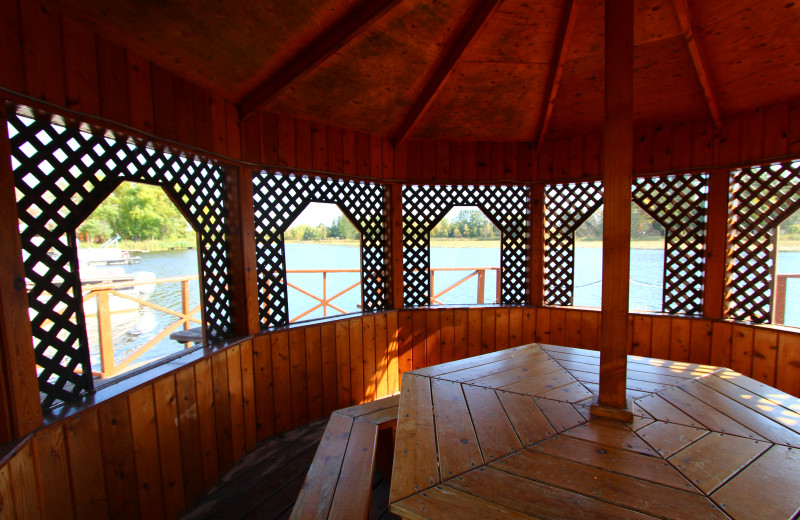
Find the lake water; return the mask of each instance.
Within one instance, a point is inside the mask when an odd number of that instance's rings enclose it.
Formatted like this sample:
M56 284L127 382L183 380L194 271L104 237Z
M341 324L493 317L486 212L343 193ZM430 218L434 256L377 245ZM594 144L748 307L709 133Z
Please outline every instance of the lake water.
M663 267L663 250L633 249L631 262L630 305L632 310L659 311L661 307ZM115 357L118 362L131 352L154 337L176 318L149 308L142 308L137 311L111 315L115 347ZM286 247L287 269L358 269L361 264L359 247L288 243ZM577 247L576 254L574 305L599 308L601 293L602 249ZM145 271L154 273L157 278L197 274L197 250L141 253L142 263L126 267L127 272ZM431 267L498 267L500 263L499 248L431 248ZM181 287L179 283L158 284L147 300L179 312L181 308ZM475 304L477 300L477 277L473 277L438 299L446 304ZM787 289L786 323L800 327L800 279L790 279ZM294 273L288 275L288 282L322 298L323 293L323 275ZM360 281L359 273L329 273L326 278L328 299ZM317 300L289 288L289 316L294 318L317 304ZM358 312L361 299L360 285L330 302L346 312ZM141 363L181 350L183 345L166 338L139 359ZM778 261L778 273L800 273L800 252L781 252ZM451 272L435 272L434 293L438 293L466 276L469 271ZM95 317L87 317L93 367L100 367ZM484 303L494 303L496 299L496 274L490 270L485 277ZM198 282L190 282L190 309L199 304ZM321 308L302 319L323 317ZM338 311L328 308L328 316L338 315Z

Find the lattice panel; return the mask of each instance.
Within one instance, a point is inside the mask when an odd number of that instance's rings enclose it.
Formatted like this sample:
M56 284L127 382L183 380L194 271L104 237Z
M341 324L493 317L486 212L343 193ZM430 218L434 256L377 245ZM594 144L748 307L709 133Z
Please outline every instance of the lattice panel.
M568 306L573 304L574 279L575 232L603 203L603 188L601 182L586 182L582 183L553 184L548 185L545 194L545 267L544 272L545 290L544 298L545 304Z
M29 302L42 404L46 410L59 402L67 402L93 389L88 343L85 332L75 236L76 227L124 180L160 185L181 210L200 237L201 251L200 275L203 289L206 336L212 342L231 334L232 322L224 179L222 168L199 157L186 157L153 148L151 144L99 129L60 120L55 124L45 117L34 119L18 116L10 110L8 118L24 261L29 289Z
M261 171L253 175L258 288L261 324L263 328L289 324L288 303L288 289L285 276L286 264L283 234L310 202L336 203L361 234L362 308L367 312L386 309L386 285L387 277L386 254L386 230L384 210L384 187L374 184L329 178L301 176Z
M781 221L800 208L800 160L752 167L733 171L730 178L728 245L726 291L726 317L758 323L769 323L772 318L772 296L776 230Z
M705 237L707 173L661 177L638 178L633 181L632 200L666 229L664 265L662 312L674 314L702 315L705 263Z
M477 206L501 232L501 304L525 304L527 297L526 289L527 267L527 237L526 222L529 218L528 188L523 186L491 185L468 185L464 186L438 185L404 185L402 190L404 306L424 306L430 303L431 290L429 273L430 265L430 232L441 219L455 206Z

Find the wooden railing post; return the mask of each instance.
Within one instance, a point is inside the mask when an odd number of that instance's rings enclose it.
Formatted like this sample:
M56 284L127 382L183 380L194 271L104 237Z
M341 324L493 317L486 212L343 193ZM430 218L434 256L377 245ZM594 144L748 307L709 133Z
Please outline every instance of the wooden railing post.
M496 304L501 304L502 287L501 284L501 274L502 268L495 268L496 276L496 282L495 286L496 292Z
M327 271L322 271L323 279L323 317L327 317L328 300L327 297Z
M477 297L477 304L484 304L485 282L485 270L481 269L482 270L478 270Z
M783 324L785 321L785 307L786 303L787 277L786 275L776 275L776 279L775 290L773 298L773 311L774 313L773 324Z
M97 316L102 378L114 375L115 371L114 350L110 316L109 293L106 289L97 292Z
M184 279L181 283L182 303L182 314L188 317L184 323L184 330L190 330L190 322L188 316L190 310L189 305L189 281ZM184 343L184 348L190 348L192 344L191 342Z
M430 299L429 304L432 305L434 304L434 297L435 293L434 288L434 272L431 268L429 271L430 281L430 286L429 284L430 289L429 293L430 295Z

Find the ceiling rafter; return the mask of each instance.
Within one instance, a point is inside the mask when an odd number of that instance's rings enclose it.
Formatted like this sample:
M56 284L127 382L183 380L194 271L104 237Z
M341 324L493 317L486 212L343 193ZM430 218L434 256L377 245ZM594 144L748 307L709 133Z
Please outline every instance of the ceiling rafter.
M304 47L268 78L243 97L238 106L240 118L244 119L263 106L296 79L324 61L368 28L402 0L363 0L343 16L340 22L334 25Z
M449 48L436 64L430 77L420 93L419 97L415 100L396 133L393 142L395 147L399 146L408 136L423 115L430 106L433 100L449 77L460 60L466 48L477 36L503 0L481 0L461 31L457 34Z
M566 6L565 16L562 21L560 37L560 44L558 48L555 66L550 77L547 101L543 108L541 119L541 123L537 141L537 150L541 145L545 138L553 111L555 102L560 85L569 45L573 31L576 17L578 0L569 0Z
M720 107L712 85L707 66L697 40L693 27L688 4L686 0L673 0L673 4L675 8L684 36L690 54L699 80L703 89L709 110L714 121L715 127L719 130L722 126L722 115Z

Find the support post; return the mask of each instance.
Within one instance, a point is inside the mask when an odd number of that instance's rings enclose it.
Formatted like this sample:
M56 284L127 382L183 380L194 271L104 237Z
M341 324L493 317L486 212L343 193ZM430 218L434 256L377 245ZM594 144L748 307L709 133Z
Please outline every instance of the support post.
M631 187L633 160L633 27L634 11L633 0L617 0L605 3L605 112L602 161L604 185L603 267L599 389L599 398L592 408L593 415L633 421L632 404L627 400L626 391L629 286Z
M0 242L3 246L0 250L0 269L4 273L0 278L0 377L0 445L29 434L43 423L32 340L32 333L28 311L28 303L18 221L14 179L10 158L10 145L7 132L7 119L5 108L0 108L0 183Z
M729 181L729 171L724 169L718 169L710 172L709 176L705 274L703 305L703 314L705 318L718 320L724 318L725 282L725 275L727 240L728 197Z
M391 307L398 310L403 308L403 266L402 245L403 241L402 224L402 186L399 182L388 185L386 198L388 203L386 214L388 218L387 229L389 236L387 242L390 248L390 266L389 281L391 289Z
M256 260L252 168L225 168L228 211L231 271L231 279L233 298L234 327L236 335L243 336L252 335L260 331L257 283L257 265Z
M530 235L529 250L528 289L529 304L535 307L542 307L544 302L544 204L545 183L536 183L530 189L530 216L529 231Z
M106 290L102 290L97 293L96 299L97 307L97 319L102 373L104 377L109 377L115 375L114 350L110 315L109 292Z
M485 270L482 269L478 271L477 292L477 304L484 304L485 284ZM431 289L433 292L433 285L431 282Z

